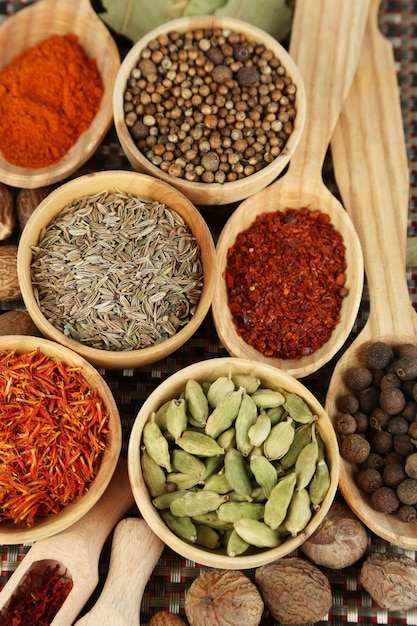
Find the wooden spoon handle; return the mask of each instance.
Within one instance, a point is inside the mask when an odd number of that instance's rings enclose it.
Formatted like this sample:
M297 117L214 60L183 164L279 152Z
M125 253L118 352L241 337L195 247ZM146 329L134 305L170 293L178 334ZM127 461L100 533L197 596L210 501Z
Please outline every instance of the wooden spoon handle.
M361 54L360 63L342 113L338 121L331 143L336 180L344 203L355 225L362 245L371 306L369 322L372 326L372 336L413 332L416 319L411 307L405 275L405 251L409 185L409 174L399 94L392 46L380 33L377 26L377 12L379 1L373 0L372 10L373 18L369 20Z
M289 171L297 179L305 169L312 169L311 179L321 182L321 171L332 133L352 81L358 61L370 3L371 0L328 0L297 0L296 4L289 50L301 73L306 93L306 118L304 131L291 162ZM284 184L288 176L283 177Z
M112 546L108 574L103 590L97 602L89 612L76 622L76 626L92 626L99 623L103 626L137 626L143 592L151 574L163 550L164 544L151 530L143 519L128 518L121 521L115 529Z

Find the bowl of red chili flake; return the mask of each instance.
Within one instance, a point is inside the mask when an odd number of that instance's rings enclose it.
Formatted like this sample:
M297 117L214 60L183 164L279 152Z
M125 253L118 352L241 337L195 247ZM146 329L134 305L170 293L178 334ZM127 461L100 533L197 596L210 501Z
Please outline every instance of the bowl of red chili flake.
M113 120L112 100L114 84L120 65L120 58L116 44L109 31L98 17L88 0L41 0L21 10L3 22L0 29L0 115L2 122L0 129L0 181L15 187L37 188L63 180L77 170L92 156L107 132Z
M137 42L123 60L115 83L113 109L116 130L123 150L135 170L150 174L176 187L197 205L222 205L246 198L275 180L288 163L298 143L304 126L306 102L302 79L296 64L282 45L265 31L238 19L208 16L191 16L170 21L148 33Z
M67 348L46 339L27 336L11 335L0 338L0 543L14 544L37 540L60 532L80 519L100 499L113 474L121 451L121 425L118 410L111 391L97 370L80 356Z

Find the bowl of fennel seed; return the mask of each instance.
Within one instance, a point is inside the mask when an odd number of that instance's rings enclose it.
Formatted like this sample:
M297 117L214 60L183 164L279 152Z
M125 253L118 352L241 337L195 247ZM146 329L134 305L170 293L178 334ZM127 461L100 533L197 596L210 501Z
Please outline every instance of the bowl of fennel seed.
M33 213L19 243L18 258L18 276L23 299L28 312L42 335L72 349L96 366L114 369L137 368L160 360L181 347L194 333L205 318L211 303L215 270L215 248L209 228L198 210L183 194L164 182L144 174L120 171L107 171L85 175L68 182L49 194Z

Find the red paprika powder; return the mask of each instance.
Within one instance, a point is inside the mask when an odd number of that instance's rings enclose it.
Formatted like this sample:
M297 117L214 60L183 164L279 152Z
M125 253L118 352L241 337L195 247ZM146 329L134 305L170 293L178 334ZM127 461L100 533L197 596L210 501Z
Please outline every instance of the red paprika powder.
M69 34L64 36L53 35L19 55L7 66L0 71L0 148L5 159L15 165L28 168L38 168L48 166L59 161L77 141L79 137L89 126L99 109L103 93L103 83L98 73L96 60L87 58L75 35Z
M238 234L235 243L228 252L226 269L224 273L228 294L228 304L239 335L251 346L266 356L285 359L296 358L311 354L329 340L333 330L338 322L342 300L346 294L345 283L345 248L341 234L331 224L329 216L317 210L305 208L260 214L248 229Z

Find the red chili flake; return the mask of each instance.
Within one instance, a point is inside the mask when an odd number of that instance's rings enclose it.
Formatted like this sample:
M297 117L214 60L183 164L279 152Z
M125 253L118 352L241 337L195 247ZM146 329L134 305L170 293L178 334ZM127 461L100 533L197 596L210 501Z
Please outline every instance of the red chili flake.
M82 495L87 490L97 474L106 444L108 432L108 413L96 390L92 389L78 367L67 366L43 354L38 349L28 353L17 354L13 351L0 351L0 522L11 521L31 527L38 518L57 513Z
M339 320L342 300L347 292L344 286L346 278L345 248L341 234L331 224L329 216L318 210L310 210L306 207L299 209L288 208L284 211L270 212L259 215L248 229L239 233L233 246L228 250L227 265L224 275L228 293L228 302L238 333L247 343L266 356L287 359L310 355L328 341Z
M0 612L0 626L27 626L31 625L42 626L49 626L62 606L73 586L72 580L60 572L60 564L53 567L47 566L40 574L30 571L16 592L11 598L8 606Z

